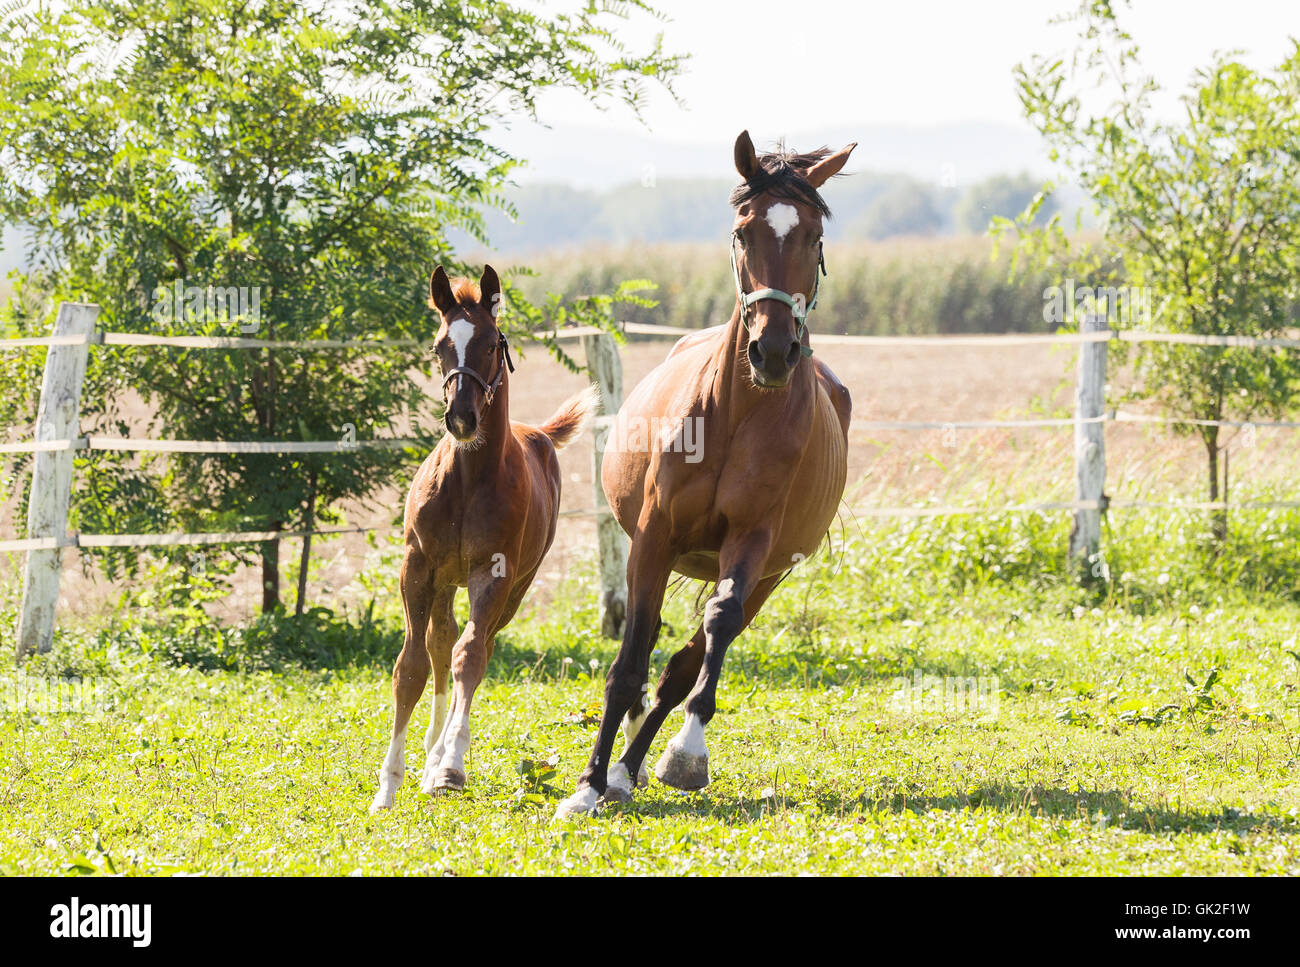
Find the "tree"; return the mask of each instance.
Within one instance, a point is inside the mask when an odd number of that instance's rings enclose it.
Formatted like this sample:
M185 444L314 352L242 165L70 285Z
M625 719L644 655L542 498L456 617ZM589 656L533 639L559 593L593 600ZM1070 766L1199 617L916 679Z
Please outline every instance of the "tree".
M538 94L553 87L576 91L601 107L622 103L638 111L650 83L670 88L680 63L656 44L642 55L625 52L612 30L627 15L651 12L641 1L542 17L529 8L492 0L314 3L261 0L73 0L53 7L12 4L0 12L0 220L24 225L33 234L36 265L22 291L45 290L48 302L10 306L9 329L39 332L58 298L86 298L102 305L100 328L131 332L254 336L267 339L427 339L435 329L425 301L431 266L455 263L445 233L460 228L484 242L481 206L497 204L516 160L491 142L503 120L535 114ZM436 437L434 413L411 376L425 360L415 348L366 352L159 350L94 352L87 381L84 431L122 433L120 400L132 389L152 403L158 434L188 440L373 439L408 424L425 447ZM279 530L334 517L343 498L364 498L409 466L413 452L359 448L339 456L224 455L139 463L115 454L82 461L75 523L90 530L156 529L161 522L196 529ZM279 606L279 541L262 544L263 610ZM508 291L503 325L518 334L541 325L543 311ZM589 299L564 311L609 326L608 303Z
M1104 226L1105 244L1095 245L1067 236L1057 216L1038 228L1031 226L1050 185L1014 223L1002 218L997 230L1016 237L1015 260L1055 266L1075 281L1089 280L1091 290L1107 288L1122 274L1127 304L1146 302L1155 308L1153 320L1123 318L1111 298L1097 305L1118 326L1150 326L1178 333L1275 337L1284 334L1298 289L1300 245L1300 46L1272 73L1258 73L1225 54L1197 73L1182 99L1182 117L1176 121L1158 121L1151 108L1157 82L1139 74L1139 49L1119 24L1110 1L1089 0L1072 17L1079 25L1079 47L1069 64L1038 58L1017 68L1019 92L1026 115L1097 206ZM1281 415L1294 404L1298 365L1292 352L1147 343L1136 347L1133 398L1154 401L1168 417L1199 422L1174 425L1177 432L1198 435L1204 447L1209 500L1220 500L1221 421ZM1226 537L1226 513L1215 512L1211 530L1216 546Z
M954 211L954 220L958 229L971 234L986 234L992 220L997 217L1012 218L1024 211L1041 188L1041 184L1030 175L1023 173L1015 176L1005 175L993 176L973 185L964 192ZM1036 213L1036 222L1044 221L1054 213L1057 207L1055 199L1047 197Z

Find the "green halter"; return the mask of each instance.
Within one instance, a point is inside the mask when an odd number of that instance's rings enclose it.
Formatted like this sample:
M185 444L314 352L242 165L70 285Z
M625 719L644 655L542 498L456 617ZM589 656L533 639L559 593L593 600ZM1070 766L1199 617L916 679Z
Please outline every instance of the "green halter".
M741 308L742 319L747 318L749 308L761 300L772 300L780 302L790 307L798 325L796 334L801 343L800 349L803 356L810 357L814 354L810 346L802 346L802 338L806 327L806 315L816 307L820 277L826 273L822 244L819 240L818 270L814 274L814 284L812 297L801 311L801 300L781 290L770 288L762 288L750 293L744 291L740 276L736 251L738 233L733 231L730 246L731 267Z

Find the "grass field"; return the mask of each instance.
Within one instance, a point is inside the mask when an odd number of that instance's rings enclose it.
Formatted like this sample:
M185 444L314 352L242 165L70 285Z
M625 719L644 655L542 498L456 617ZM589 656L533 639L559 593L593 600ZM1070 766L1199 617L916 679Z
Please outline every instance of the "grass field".
M0 654L7 708L0 729L0 871L8 873L704 873L1109 874L1300 872L1300 675L1294 576L1283 554L1238 561L1235 551L1274 540L1294 549L1300 516L1261 515L1239 527L1241 544L1210 564L1187 553L1199 525L1189 516L1168 529L1134 521L1115 536L1130 552L1108 595L1074 590L1056 563L1065 521L1038 517L884 523L867 527L791 578L729 655L719 712L709 731L713 783L704 793L682 794L654 783L631 804L573 824L550 818L587 758L612 645L595 636L594 590L582 568L504 633L475 706L467 792L434 800L419 794L420 728L411 729L405 785L391 814L366 815L390 724L387 669L399 633L391 609L337 621L320 614L265 641L235 630L189 629L162 611L150 629L131 613L61 636L55 651L18 674ZM673 597L655 669L693 625L693 591ZM41 675L78 675L85 691L77 708L53 710ZM932 686L945 678L968 691L943 697ZM670 719L651 756L681 720Z

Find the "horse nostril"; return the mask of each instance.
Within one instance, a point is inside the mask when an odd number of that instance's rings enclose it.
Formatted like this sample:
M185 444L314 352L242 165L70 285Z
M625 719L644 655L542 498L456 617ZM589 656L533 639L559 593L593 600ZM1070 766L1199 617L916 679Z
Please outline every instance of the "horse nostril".
M757 368L761 368L763 363L763 354L758 340L751 340L748 344L748 356L752 367Z
M801 343L796 340L791 345L791 347L786 356L786 363L791 369L798 363L801 350Z

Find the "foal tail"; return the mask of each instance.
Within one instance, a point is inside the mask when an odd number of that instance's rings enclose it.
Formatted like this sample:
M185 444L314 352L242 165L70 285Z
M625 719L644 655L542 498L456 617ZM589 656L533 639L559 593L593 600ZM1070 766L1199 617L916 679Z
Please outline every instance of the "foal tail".
M543 433L550 439L557 450L562 449L585 429L586 424L600 407L600 395L598 387L593 384L564 402L552 417L538 428Z

